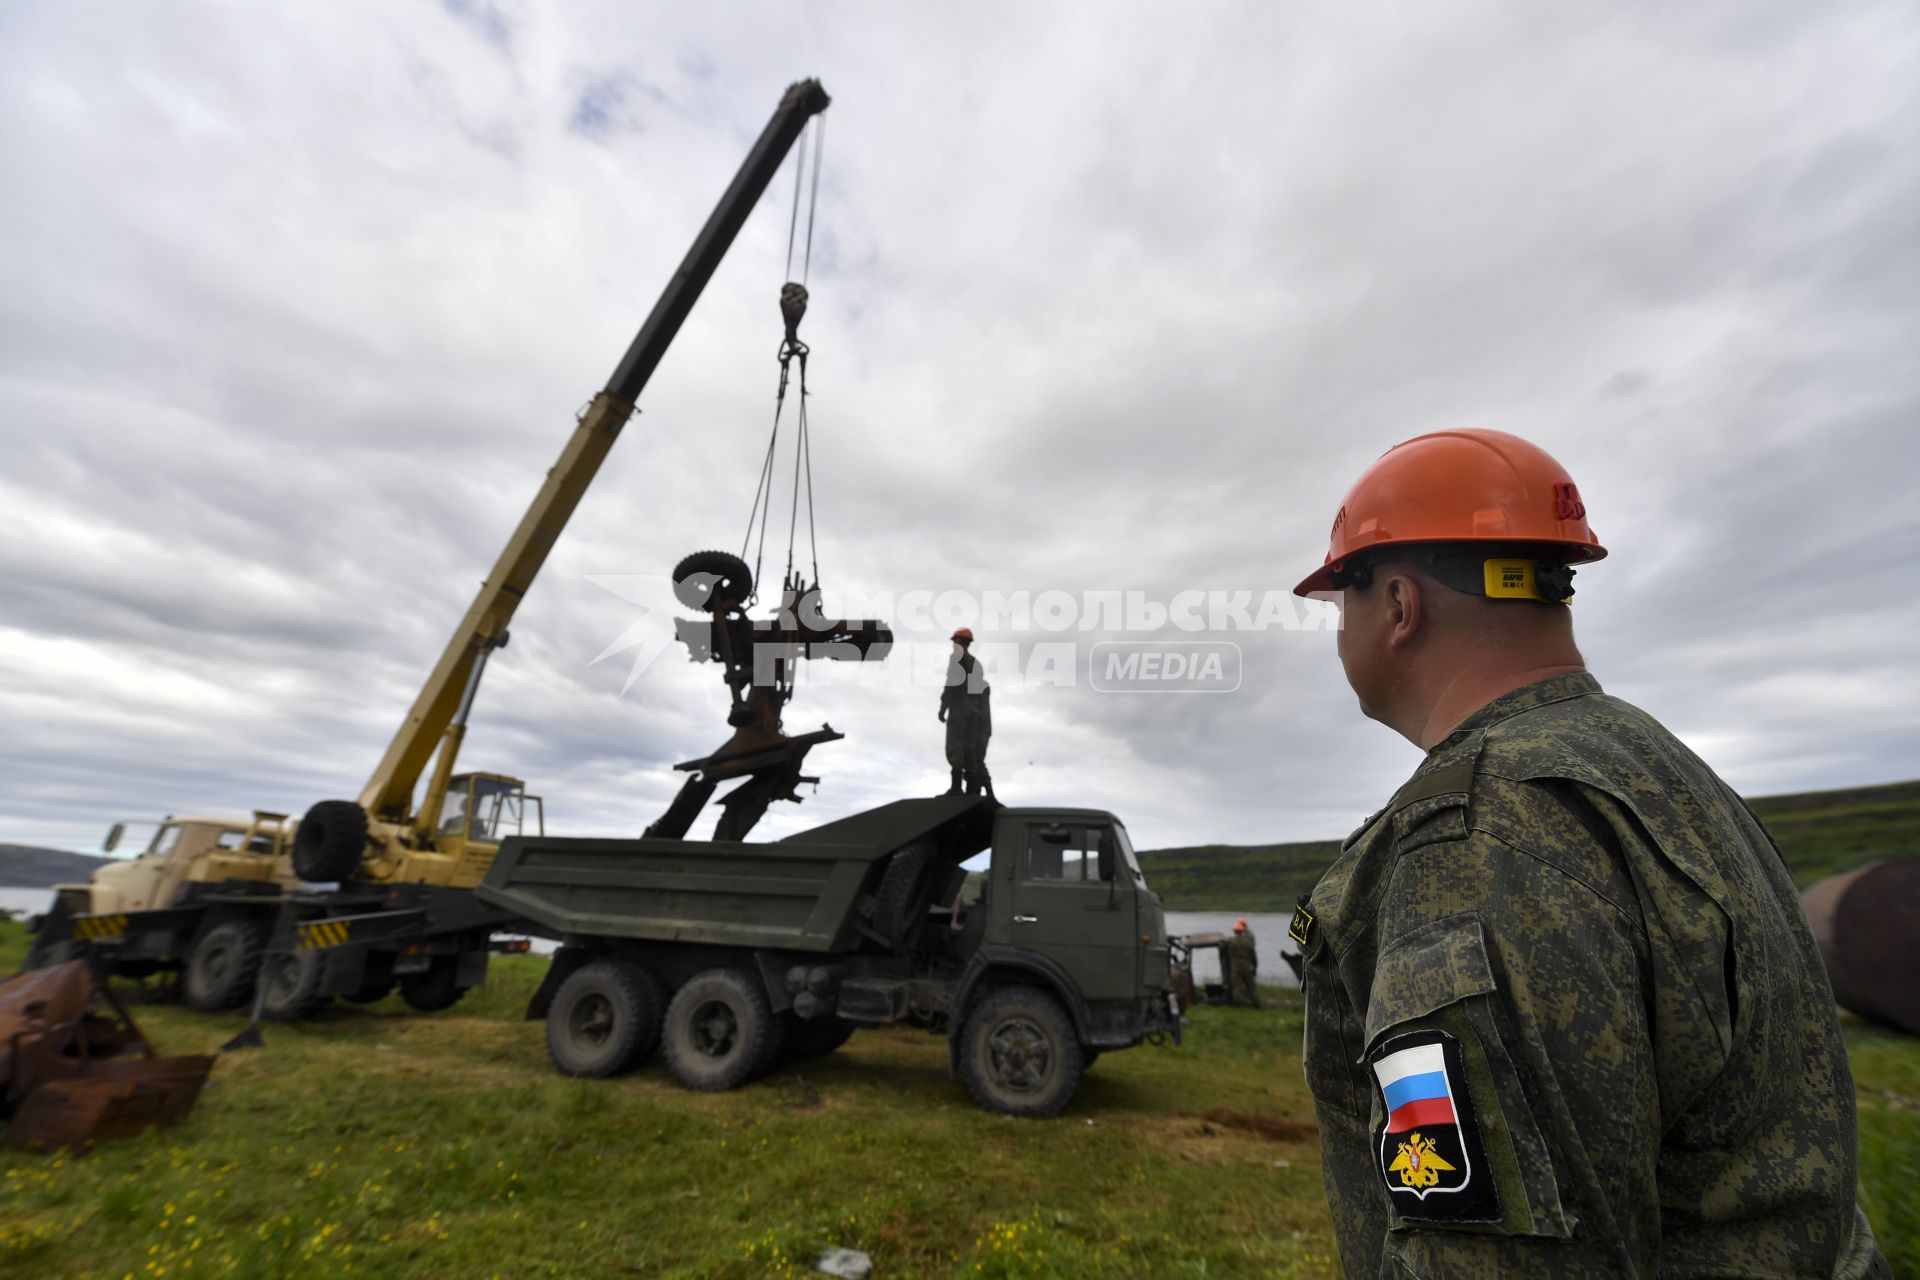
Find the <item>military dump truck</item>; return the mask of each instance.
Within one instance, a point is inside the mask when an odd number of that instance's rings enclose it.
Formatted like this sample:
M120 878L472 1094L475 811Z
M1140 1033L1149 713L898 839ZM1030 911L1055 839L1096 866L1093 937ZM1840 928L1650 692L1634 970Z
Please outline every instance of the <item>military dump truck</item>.
M792 84L603 388L578 416L563 448L450 638L359 797L314 803L291 830L276 824L269 848L247 835L239 847L244 856L207 859L155 848L151 866L103 869L92 886L70 886L37 921L30 965L52 964L77 948L89 950L124 975L183 968L185 997L199 1010L229 1009L255 998L255 1018L299 1019L337 994L352 1000L379 1000L396 985L417 1010L444 1009L484 979L490 948L512 917L478 903L471 891L488 869L505 835L545 829L539 799L506 775L454 771L471 709L490 657L509 644L509 623L626 424L637 413L636 402L708 282L807 123L830 104L817 80ZM175 890L134 902L119 895L116 877L137 878L151 871Z
M1086 1067L1100 1054L1177 1033L1163 904L1148 887L1120 822L1109 813L1086 809L1008 808L965 796L898 801L771 843L697 842L667 839L508 838L476 895L563 943L526 1014L544 1020L550 1057L562 1073L601 1078L630 1070L660 1050L674 1079L691 1090L730 1090L788 1060L833 1052L858 1029L910 1022L947 1035L951 1064L981 1107L1020 1116L1052 1116L1068 1104ZM970 895L961 863L990 848L991 866Z

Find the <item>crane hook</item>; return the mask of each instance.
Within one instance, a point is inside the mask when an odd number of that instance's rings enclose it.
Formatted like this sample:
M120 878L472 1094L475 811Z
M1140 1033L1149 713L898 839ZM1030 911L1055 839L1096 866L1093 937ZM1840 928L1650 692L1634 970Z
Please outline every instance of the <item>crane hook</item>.
M787 343L794 346L800 345L797 333L798 327L806 312L809 298L808 291L804 285L796 282L790 282L782 286L780 297L780 307L785 326Z

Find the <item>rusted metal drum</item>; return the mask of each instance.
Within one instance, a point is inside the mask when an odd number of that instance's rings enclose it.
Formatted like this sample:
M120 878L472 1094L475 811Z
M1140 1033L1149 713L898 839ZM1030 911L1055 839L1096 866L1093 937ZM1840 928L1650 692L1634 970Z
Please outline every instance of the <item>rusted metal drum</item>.
M1920 1036L1920 856L1879 861L1817 882L1801 894L1839 1005L1867 1020Z

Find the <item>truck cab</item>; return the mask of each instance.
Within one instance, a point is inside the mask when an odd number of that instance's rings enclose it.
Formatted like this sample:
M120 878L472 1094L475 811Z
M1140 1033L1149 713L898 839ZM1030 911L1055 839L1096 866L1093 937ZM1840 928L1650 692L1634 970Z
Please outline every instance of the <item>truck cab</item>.
M87 886L60 885L59 896L84 904L79 909L96 913L126 912L172 906L184 885L234 882L275 883L291 889L299 885L289 863L291 836L284 814L255 810L251 823L203 816L168 817L159 824L145 850L133 858L111 863L95 871ZM103 843L104 851L114 852L124 836L126 823L116 823Z

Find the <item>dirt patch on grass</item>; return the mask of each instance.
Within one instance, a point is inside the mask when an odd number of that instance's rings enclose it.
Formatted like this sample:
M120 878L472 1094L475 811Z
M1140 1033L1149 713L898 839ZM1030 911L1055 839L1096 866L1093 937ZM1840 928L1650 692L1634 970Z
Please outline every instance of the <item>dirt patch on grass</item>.
M1279 1143L1295 1143L1317 1140L1318 1131L1316 1123L1280 1115L1225 1108L1217 1108L1203 1112L1198 1118L1206 1123L1258 1137L1263 1140Z

